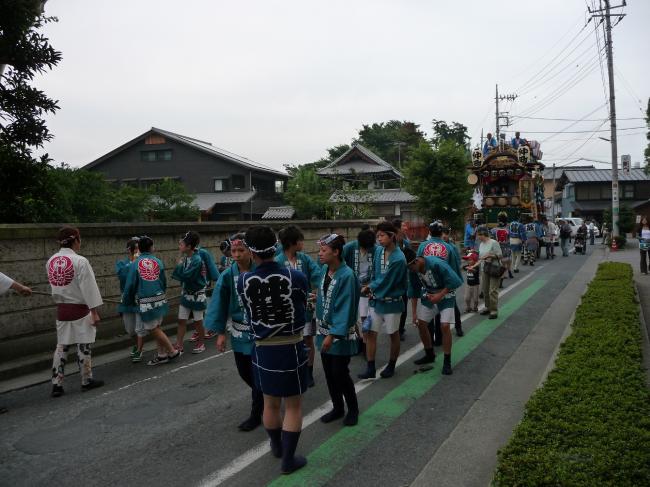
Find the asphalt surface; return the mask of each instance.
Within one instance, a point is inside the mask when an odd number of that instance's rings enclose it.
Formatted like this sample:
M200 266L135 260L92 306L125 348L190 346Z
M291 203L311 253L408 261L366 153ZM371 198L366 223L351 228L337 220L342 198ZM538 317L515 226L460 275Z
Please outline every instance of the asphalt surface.
M185 354L179 362L154 367L130 363L127 350L122 359L95 368L95 377L107 380L105 387L81 394L78 375L67 378L64 397L52 400L48 383L0 395L0 404L10 412L0 415L0 444L3 452L0 467L0 485L84 485L103 486L160 485L171 486L208 485L258 486L278 479L279 461L265 452L266 435L262 427L250 433L239 432L235 426L248 416L250 392L237 375L232 353L217 354L211 341L204 355ZM305 468L303 485L372 486L408 486L419 474L472 407L586 261L593 248L589 247L587 255L538 261L535 267L522 266L522 272L505 281L504 286L513 286L500 302L504 306L513 299L513 312L454 367L454 375L440 378L390 422L373 424L362 419L355 434L370 439L356 451L335 436L343 426L337 422L326 425L316 421L304 429L298 451L307 454L318 451L328 439L330 448L340 448L339 467L318 478ZM395 377L387 380L364 381L359 397L361 413L407 383L416 370L411 358L398 367ZM328 403L329 398L318 358L315 366L316 386L304 395L304 416ZM489 325L483 316L473 315L462 324L467 332ZM415 329L407 325L407 336L401 351L409 351L419 344ZM387 359L388 345L385 339L380 341L377 362L381 368ZM365 367L362 357L355 357L351 365L353 377ZM535 283L538 289L528 299L517 298L518 293ZM439 374L441 350L435 369L426 373ZM454 343L472 339L471 332ZM565 310L567 324L572 310ZM462 307L462 294L457 298Z

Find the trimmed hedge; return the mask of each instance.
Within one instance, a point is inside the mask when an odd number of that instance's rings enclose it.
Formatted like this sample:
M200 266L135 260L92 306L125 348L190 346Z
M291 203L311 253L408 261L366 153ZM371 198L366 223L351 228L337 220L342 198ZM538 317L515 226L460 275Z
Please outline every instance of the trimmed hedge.
M532 395L526 406L524 416L507 445L499 451L498 462L493 482L493 486L650 486L650 391L647 386L642 360L642 339L631 265L618 263L602 263L577 309L572 333L561 347L554 370L550 373L544 385Z

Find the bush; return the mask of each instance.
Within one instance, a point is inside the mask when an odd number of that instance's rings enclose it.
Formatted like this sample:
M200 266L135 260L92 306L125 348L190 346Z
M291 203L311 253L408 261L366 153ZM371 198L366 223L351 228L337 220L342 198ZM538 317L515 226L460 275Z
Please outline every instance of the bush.
M523 419L514 432L509 442L499 453L493 484L497 486L629 486L650 485L650 391L647 387L642 362L641 332L630 265L618 263L602 263L575 313L572 333L561 347L554 370L550 373L544 385L532 395L526 406Z

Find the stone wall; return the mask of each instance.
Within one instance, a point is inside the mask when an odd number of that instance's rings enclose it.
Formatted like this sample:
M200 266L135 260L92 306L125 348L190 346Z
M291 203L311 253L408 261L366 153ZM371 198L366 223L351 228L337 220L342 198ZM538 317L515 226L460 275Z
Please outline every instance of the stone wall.
M147 234L154 239L155 254L164 261L168 278L168 298L180 294L178 283L170 279L172 270L178 258L178 240L188 229L201 233L201 245L211 251L217 261L222 256L218 246L226 237L249 226L251 222L215 222L211 223L165 223L83 224L79 225L82 241L80 254L88 258L94 270L99 288L104 298L119 300L119 283L114 271L115 261L125 257L125 243L131 236ZM50 224L33 225L0 225L0 271L38 291L49 293L50 289L46 276L45 265L49 257L59 249L55 238L60 225ZM55 311L51 297L42 295L25 298L10 293L0 298L0 341L54 332ZM316 256L316 240L324 234L334 232L344 235L346 239L354 239L363 224L376 222L338 220L340 221L298 221L269 223L276 231L290 223L301 227L305 236L305 251ZM110 337L123 331L116 304L105 303L100 312L102 322L98 330L98 337ZM174 320L177 315L178 300L174 300L167 319Z

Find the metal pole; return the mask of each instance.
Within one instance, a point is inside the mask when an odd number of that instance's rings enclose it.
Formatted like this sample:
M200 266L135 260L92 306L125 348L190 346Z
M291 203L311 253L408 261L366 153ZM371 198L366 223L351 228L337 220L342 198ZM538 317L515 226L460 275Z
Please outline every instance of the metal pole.
M610 104L611 159L612 167L612 236L615 237L619 235L619 229L618 225L619 219L619 196L618 173L617 139L616 124L615 94L614 85L613 59L612 44L612 30L610 16L610 4L609 0L605 0L606 11L605 16L607 39L606 38L607 48L607 61L609 82Z
M557 164L553 163L553 176L552 197L552 207L551 205L552 213L552 220L550 221L554 221L555 218L557 213L556 211L555 204L555 192L556 182L555 171L556 165Z
M498 85L499 84L495 85L495 104L496 108L495 112L496 130L495 130L497 142L499 139L500 132L499 125L499 104Z
M253 194L251 195L250 204L250 221L254 220L253 219L253 200L255 195ZM251 194L253 192L252 177L252 171L249 171L249 182Z

